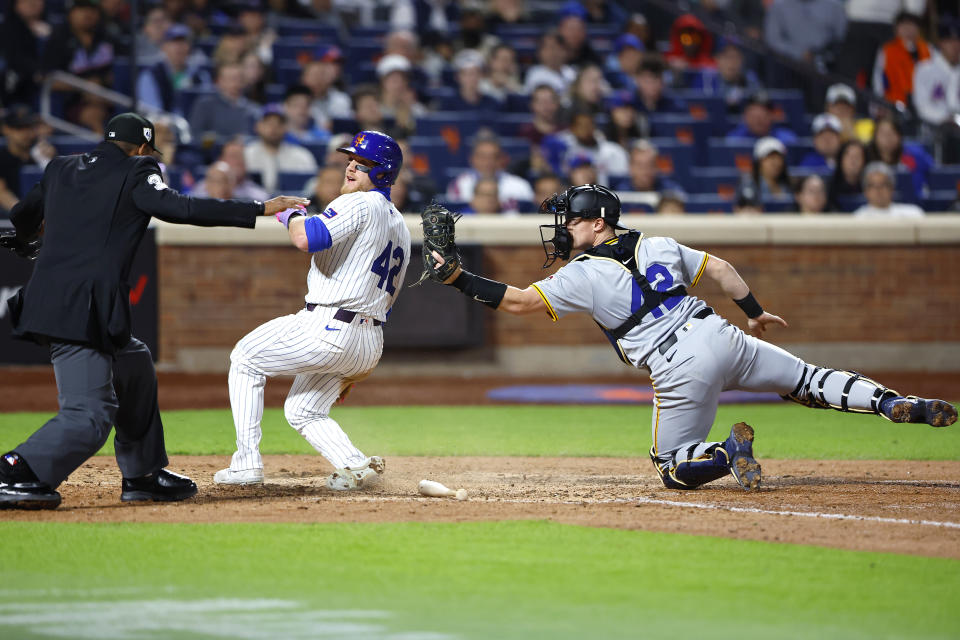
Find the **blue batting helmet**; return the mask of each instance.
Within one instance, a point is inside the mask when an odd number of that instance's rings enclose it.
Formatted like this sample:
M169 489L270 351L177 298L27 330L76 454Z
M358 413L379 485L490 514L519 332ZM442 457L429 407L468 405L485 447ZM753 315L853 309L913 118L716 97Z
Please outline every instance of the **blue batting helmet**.
M361 165L357 168L369 174L372 183L377 187L383 188L391 185L396 181L403 162L402 152L394 139L381 132L368 130L359 132L353 139L350 146L338 148L339 152L355 155L366 160L373 162L378 166L370 168Z

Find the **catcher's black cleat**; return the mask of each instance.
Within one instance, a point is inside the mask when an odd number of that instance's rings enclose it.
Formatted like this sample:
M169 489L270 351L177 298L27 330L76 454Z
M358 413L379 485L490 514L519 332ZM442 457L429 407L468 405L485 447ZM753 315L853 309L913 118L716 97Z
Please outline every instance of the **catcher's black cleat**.
M730 469L734 477L743 489L748 491L756 489L761 485L761 465L753 458L752 445L754 438L754 429L745 423L741 422L733 426L730 435L723 445L730 458Z
M123 478L121 500L125 502L136 501L178 501L188 499L197 493L197 485L189 478L161 468L158 472L138 478Z
M958 413L956 407L946 401L935 399L926 399L913 396L897 396L881 402L881 411L883 416L895 423L914 423L927 424L934 427L943 427L948 426L956 422Z

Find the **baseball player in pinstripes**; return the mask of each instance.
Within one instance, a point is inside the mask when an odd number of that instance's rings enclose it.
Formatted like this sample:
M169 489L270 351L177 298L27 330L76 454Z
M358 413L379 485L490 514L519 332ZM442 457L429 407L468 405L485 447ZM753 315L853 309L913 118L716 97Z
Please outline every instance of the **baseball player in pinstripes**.
M552 275L522 290L463 271L453 242L439 242L431 253L426 221L424 263L426 274L493 308L515 314L546 312L553 320L572 312L589 312L608 338L620 359L629 365L649 368L656 392L650 456L664 486L675 489L691 489L732 473L744 490L756 489L760 484L761 470L752 453L754 430L743 422L735 424L724 442L705 442L717 412L719 392L726 390L775 391L787 399L812 407L880 415L894 422L925 423L939 428L956 422L957 409L947 402L902 395L854 372L814 366L760 339L767 325L788 326L780 317L764 311L731 264L662 236L647 238L635 231L617 235L621 204L615 193L599 185L581 185L544 201L540 212L554 214L554 224L540 226L548 266L558 258L569 259L571 249L584 251ZM752 337L729 323L688 291L704 276L716 282L746 313ZM433 211L430 224L451 214ZM436 237L445 238L442 228Z
M383 458L363 454L329 415L330 407L357 381L365 379L377 364L383 348L382 326L397 296L409 261L410 236L401 215L390 199L390 188L397 177L403 161L399 146L391 137L376 131L362 131L355 136L350 146L337 149L350 157L339 196L319 215L306 217L304 209L289 209L276 215L287 228L293 245L313 255L307 279L306 307L298 312L266 322L239 341L231 355L229 389L237 437L237 449L228 468L215 473L214 483L242 485L263 483L263 464L259 448L265 379L269 376L296 374L283 410L289 423L334 466L335 471L327 480L327 487L336 490L356 490L377 481L385 468Z

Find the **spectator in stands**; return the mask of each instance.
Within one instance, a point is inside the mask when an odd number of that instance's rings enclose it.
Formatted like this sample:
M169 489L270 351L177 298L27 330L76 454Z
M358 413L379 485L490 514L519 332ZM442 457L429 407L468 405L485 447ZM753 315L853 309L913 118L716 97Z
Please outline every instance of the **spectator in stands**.
M726 38L719 42L715 55L716 69L707 69L697 75L691 84L691 88L700 90L709 95L722 96L729 112L740 112L747 97L763 88L755 72L751 69L744 69L744 59L738 43L734 39Z
M478 213L487 214L497 214L501 213L501 207L499 199L499 190L498 181L494 178L481 178L477 182L474 188L473 194L468 205L462 208L461 212L465 214L474 214Z
M907 11L901 11L896 17L894 24L894 38L883 45L877 53L877 57L874 64L873 83L873 91L891 102L910 106L913 87L914 66L930 57L930 50L922 35L920 16Z
M115 43L116 54L125 56L129 54L128 38L130 19L129 0L99 0L101 11L101 23L108 38Z
M644 118L637 113L632 94L625 90L618 90L609 95L606 100L606 106L610 117L605 133L607 140L617 143L626 149L630 148L634 141L646 137L645 132L649 130L649 125Z
M452 0L393 0L392 4L389 23L391 31L404 30L416 30L421 34L431 31L449 32L458 23L460 15L460 3Z
M356 87L352 95L352 101L355 123L354 130L371 130L384 131L388 128L385 123L380 105L379 88L371 84L361 84Z
M384 40L384 46L381 59L393 55L398 55L407 59L411 65L407 72L411 87L420 87L425 86L431 81L435 84L441 80L441 76L431 77L421 68L424 61L424 54L420 45L420 38L416 32L409 30L396 30L388 33ZM460 49L453 46L452 37L446 32L442 32L441 38L451 43L451 61L454 52ZM423 36L433 41L437 36L431 31L426 31Z
M103 99L93 95L82 95L74 110L74 119L77 124L88 129L98 137L102 137L105 133L105 125L110 116L111 110L109 103Z
M44 48L42 68L46 72L60 70L79 76L84 79L108 87L112 86L116 45L104 32L101 22L101 12L97 0L73 0L69 5L66 23L55 29Z
M351 99L347 94L336 87L341 73L342 53L339 47L332 45L319 47L315 58L306 63L301 74L301 83L310 89L312 96L310 111L316 125L326 130L332 130L332 119L337 118L353 118Z
M680 186L673 181L661 175L658 166L659 151L649 140L637 140L633 145L630 151L629 172L628 179L618 185L617 190L640 192L658 192L666 190L683 190Z
M763 213L763 206L759 191L755 183L751 180L745 180L740 183L735 196L732 209L734 214L759 214Z
M655 35L646 18L643 14L636 12L631 14L624 27L623 32L635 35L643 43L645 51L656 51L657 45Z
M602 70L599 65L590 63L581 67L574 82L571 86L570 104L574 110L589 110L595 114L606 113L604 100L610 89L609 85L604 78Z
M538 178L543 175L554 173L554 169L546 159L541 145L531 143L529 149L529 153L521 154L519 158L513 159L507 170L512 174L523 178L532 184Z
M190 64L191 36L190 30L184 25L177 24L171 26L164 35L159 60L142 70L137 81L137 98L152 107L185 116L182 94L182 90L211 86L212 82L210 75L204 67Z
M582 155L572 158L569 164L569 182L571 186L576 186L586 184L596 184L600 182L597 170L589 156Z
M533 182L534 194L533 203L535 208L539 208L541 203L555 194L561 193L568 187L560 177L552 173L545 173L539 177Z
M234 190L236 186L236 178L229 164L223 161L216 161L207 168L204 180L206 195L211 198L228 199L234 198Z
M808 152L798 166L815 169L828 168L832 170L836 167L837 156L842 142L842 124L837 116L827 113L822 113L815 117L812 124L812 129L814 150Z
M329 131L321 128L315 124L310 112L310 107L312 96L310 89L303 85L292 85L284 92L283 109L287 119L287 128L286 141L295 144L324 143L329 140L331 135Z
M872 134L872 120L858 120L856 108L857 98L854 89L847 85L838 83L830 86L826 92L825 101L825 112L835 116L840 120L842 126L841 137L844 141L857 139L864 143L868 142Z
M267 192L248 176L244 156L244 144L242 138L235 138L225 142L221 150L218 160L225 162L231 168L235 181L232 195L235 199L264 201L269 198ZM205 179L196 183L189 194L200 197L209 196Z
M566 174L572 171L571 163L574 158L587 157L595 168L601 184L609 184L612 178L625 176L628 172L629 158L624 148L613 142L608 141L596 129L593 115L587 111L577 111L573 114L569 130L547 137L544 141L543 145L546 158L556 173Z
M825 71L828 63L836 59L835 49L843 40L846 29L847 18L843 5L835 0L775 0L767 9L764 24L764 41L769 48L791 59L813 65L820 71Z
M463 3L459 18L459 29L452 32L457 35L454 44L455 50L473 49L485 52L497 44L500 40L488 31L484 12L477 4Z
M401 177L405 182L407 206L411 211L419 211L433 200L438 190L435 182L431 176L428 163L423 161L422 156L414 152L407 138L397 137L395 139L405 159L403 168L401 172Z
M499 27L508 26L522 25L531 23L530 15L524 0L490 0L488 3L488 13L486 19L486 23L492 32L496 32Z
M917 63L913 80L914 94L914 104L918 114L923 121L934 127L951 126L953 118L960 114L960 22L954 16L942 16L938 27L939 41L939 49L934 50L930 59Z
M726 137L727 141L742 140L755 141L760 138L768 136L775 137L788 146L796 143L797 139L795 133L783 126L774 126L774 105L768 94L764 91L759 91L752 94L746 101L742 114L743 122L728 133Z
M609 55L605 64L605 69L608 77L615 88L636 91L635 77L639 70L643 57L645 48L642 42L635 34L625 33L617 37L613 46L613 52Z
M161 49L167 29L173 24L162 5L157 4L148 8L144 17L142 27L137 35L135 43L138 64L149 64L159 59L161 55Z
M520 126L519 135L536 145L541 144L545 137L555 134L561 130L560 120L561 108L560 98L555 89L549 85L540 85L533 90L530 97L530 110L533 120Z
M854 216L875 218L882 217L896 217L915 218L924 216L923 210L915 204L893 202L893 197L895 185L895 172L884 162L871 162L865 168L863 174L863 190L868 202L854 211Z
M56 154L55 149L47 142L39 139L38 127L41 119L25 105L11 105L4 114L0 130L6 142L5 146L0 148L0 211L7 213L24 195L21 190L20 173L23 167L36 166L43 169Z
M567 52L566 62L578 67L588 64L600 65L602 61L600 57L589 43L586 25L587 11L577 0L571 0L560 7L557 32Z
M661 193L654 212L658 214L669 215L683 214L686 212L687 196L682 190L666 190Z
M493 97L484 93L481 88L481 80L483 76L485 63L483 55L479 51L472 49L464 49L455 56L453 61L458 89L455 95L440 101L440 110L461 112L466 111L479 111L485 114L479 117L486 119L493 116L500 110L501 104Z
M771 136L759 139L754 145L753 162L751 177L759 192L761 198L776 198L790 195L790 183L786 160L787 148L780 140Z
M563 42L556 31L548 31L539 37L537 49L537 63L528 69L524 81L524 93L531 93L537 87L541 85L551 86L558 95L566 95L569 86L576 79L576 69L567 63L567 53Z
M3 21L0 25L0 56L6 60L5 68L0 69L0 100L4 104L33 103L38 92L41 79L41 67L40 56L41 46L50 36L52 29L44 19L44 0L9 0Z
M340 168L342 173L346 168L349 163L349 156L336 150L349 145L353 138L353 134L347 133L339 133L333 135L327 145L327 150L325 158L324 166L335 166Z
M665 56L667 64L676 71L688 70L699 70L713 68L715 63L711 55L713 47L713 37L700 20L692 14L683 14L676 19L671 28L670 35L670 48Z
M267 86L269 79L270 70L257 55L255 51L251 50L244 53L241 59L241 64L243 71L244 95L247 99L256 104L263 104L268 101L267 90Z
M425 107L417 101L417 96L409 80L411 64L407 58L398 54L392 54L383 57L377 64L376 71L380 81L380 99L381 109L385 117L392 117L397 128L408 134L416 130L416 118L421 117L426 113Z
M613 24L620 25L626 22L628 16L624 9L618 5L620 3L610 0L581 0L581 3L587 11L586 20L589 24Z
M256 119L256 106L243 97L243 70L239 63L228 63L218 67L215 72L215 92L200 97L194 102L189 120L193 134L197 137L229 137L249 134Z
M316 160L309 150L298 144L293 144L285 141L287 130L287 118L281 106L272 104L264 108L262 115L256 126L257 139L247 144L244 149L244 158L248 171L260 173L265 190L270 194L278 191L278 180L280 172L315 172L317 168Z
M522 88L515 51L508 43L500 43L492 48L487 56L486 72L480 83L480 91L496 100L503 105L511 95L518 95L522 93Z
M827 193L825 184L822 178L816 174L810 174L800 179L795 192L795 198L797 205L797 209L800 214L821 214L825 212L827 203Z
M246 34L241 26L234 24L229 24L221 35L212 55L214 65L218 67L225 64L231 64L240 63L245 53L250 49Z
M268 67L273 63L273 44L276 40L277 34L267 23L264 6L262 0L237 0L236 5L236 21L246 34L248 50L254 52L262 63Z
M855 138L842 144L838 153L837 165L829 184L828 191L828 201L830 210L848 212L853 210L849 203L858 196L862 196L862 186L863 170L867 163L867 154L865 145Z
M340 189L342 185L344 173L339 167L333 166L325 166L320 168L312 185L310 200L308 210L312 213L320 213L335 199L340 196Z
M918 203L922 197L929 172L933 165L933 159L922 146L914 143L904 143L902 126L891 117L876 119L873 138L867 148L867 163L884 162L895 173L898 169L909 171L911 175L912 193L901 194L906 198Z
M665 67L661 58L656 55L645 56L645 57L635 78L637 89L637 107L639 112L648 115L660 113L669 113L686 112L686 106L683 102L664 93L665 85L664 75Z
M877 51L893 34L892 26L895 15L903 8L918 13L923 13L927 0L846 0L846 14L848 19L846 35L840 51L837 67L837 72L848 78L862 88L868 86Z
M518 212L520 203L531 203L533 199L533 189L527 180L502 170L503 153L499 140L491 131L481 131L475 138L470 158L471 169L459 175L448 184L447 197L452 200L468 201L472 199L475 186L480 179L492 178L497 180L500 203L504 212Z

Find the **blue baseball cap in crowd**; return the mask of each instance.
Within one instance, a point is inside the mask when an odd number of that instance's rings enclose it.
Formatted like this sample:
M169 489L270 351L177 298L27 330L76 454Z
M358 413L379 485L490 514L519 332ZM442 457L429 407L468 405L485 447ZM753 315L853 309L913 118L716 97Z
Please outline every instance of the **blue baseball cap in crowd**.
M332 44L318 46L315 51L314 60L318 60L324 62L341 62L343 58L342 50L336 45Z
M609 109L626 106L634 106L634 98L632 93L627 90L617 90L608 95L605 100L607 108Z
M261 120L267 118L268 116L275 115L280 117L285 120L287 116L280 103L270 103L265 105L261 111L260 118Z
M625 48L630 47L642 52L646 49L641 40L635 35L631 33L626 33L619 36L614 42L614 46L613 46L615 53L620 53Z
M941 40L946 39L960 39L960 22L955 16L945 15L940 18L940 21L938 27L938 35Z
M170 26L165 32L163 38L163 42L165 42L180 39L190 40L192 35L190 28L183 24L177 23Z
M577 17L583 20L588 19L588 13L585 7L579 2L575 0L572 0L563 5L558 13L558 21L561 21L569 17Z

